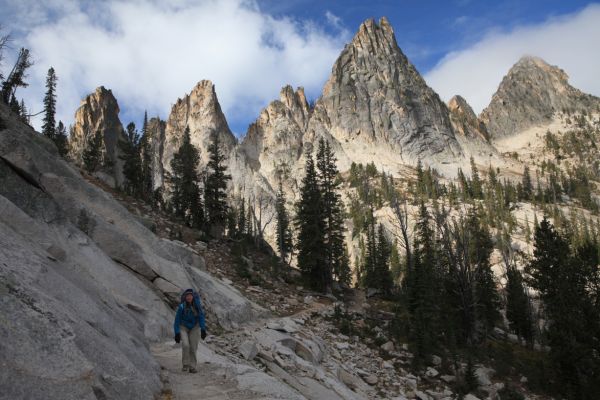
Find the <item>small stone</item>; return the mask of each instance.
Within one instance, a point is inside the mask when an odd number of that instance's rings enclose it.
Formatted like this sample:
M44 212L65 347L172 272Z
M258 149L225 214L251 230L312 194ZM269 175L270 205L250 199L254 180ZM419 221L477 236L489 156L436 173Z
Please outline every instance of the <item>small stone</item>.
M383 344L379 347L382 347L380 348L388 352L390 352L394 350L394 343L391 341L387 341L387 342Z
M437 356L438 355L434 355L431 357L431 361L434 366L438 367L442 364L442 360L441 357Z
M370 375L364 378L365 382L372 386L377 384L378 380L377 376L373 375Z
M417 390L416 392L415 390L415 396L420 400L430 400L430 398L426 393Z
M243 357L247 360L251 361L252 360L256 357L258 353L258 349L256 343L256 342L249 340L245 340L238 348L238 350Z
M348 349L349 348L349 344L346 342L337 342L336 345L337 349L342 350Z
M425 373L425 375L429 377L434 378L439 375L438 371L434 368L430 367L428 367Z
M441 380L447 383L452 383L456 381L456 377L452 375L443 375L439 377Z

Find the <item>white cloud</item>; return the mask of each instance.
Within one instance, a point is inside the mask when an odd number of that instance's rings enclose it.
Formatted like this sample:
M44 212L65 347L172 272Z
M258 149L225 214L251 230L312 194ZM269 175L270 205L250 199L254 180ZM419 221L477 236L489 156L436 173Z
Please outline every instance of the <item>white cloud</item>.
M166 2L158 0L83 2L51 0L42 7L38 1L32 9L36 23L29 27L25 40L35 59L29 78L31 86L20 93L33 111L41 110L46 70L53 65L59 78L57 119L70 122L82 98L100 85L112 89L122 109L139 120L145 108L152 115L167 116L173 103L189 91L201 78L214 81L221 105L229 121L250 122L268 102L276 98L282 85L304 86L308 94L318 95L340 50L350 34L340 27L333 15L327 17L330 24L327 31L310 21L301 21L290 18L275 18L261 11L254 1L234 0L178 0ZM22 6L13 11L15 19L26 18Z
M569 74L571 84L585 92L600 96L600 81L598 73L600 66L600 5L591 5L576 13L549 19L541 24L519 27L509 32L492 32L470 48L448 54L430 71L425 76L426 82L446 100L459 93L465 98L477 113L488 105L502 78L516 61L524 55L539 56L551 64L559 66Z

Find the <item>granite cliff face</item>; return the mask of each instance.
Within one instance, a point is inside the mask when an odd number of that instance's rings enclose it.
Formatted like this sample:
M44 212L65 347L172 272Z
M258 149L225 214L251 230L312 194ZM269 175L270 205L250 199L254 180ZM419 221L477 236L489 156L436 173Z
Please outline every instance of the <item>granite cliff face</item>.
M276 188L280 179L288 186L294 186L299 167L298 162L302 155L304 133L309 119L310 111L302 88L298 88L295 93L291 86L286 86L281 90L280 99L272 102L263 110L258 118L250 127L240 146L252 170L259 172L268 180L272 188Z
M549 122L555 113L567 110L572 111L600 107L600 99L584 93L568 84L568 76L562 69L548 64L540 58L527 56L520 59L510 70L501 82L488 107L482 111L480 118L486 125L492 139L506 137L533 126Z
M157 117L149 119L147 126L147 133L152 156L151 164L153 189L155 190L163 185L164 169L163 170L162 160L164 151L165 139L166 122Z
M378 157L377 153L393 155L396 163L414 164L419 158L434 165L461 157L461 150L455 138L446 106L439 97L426 83L397 45L393 30L386 18L382 18L378 25L371 19L363 23L351 43L346 46L333 66L332 73L324 88L322 96L317 102L308 127L309 134L320 136L328 134L337 140L348 158L360 160L366 152L376 158L376 163L388 164L393 173L394 160Z
M119 117L119 107L117 101L110 90L100 86L95 91L84 99L75 114L75 119L70 140L70 155L77 164L81 165L83 152L98 131L103 139L103 159L111 166L103 169L102 177L114 186L123 184L124 177L122 172L123 162L120 158L121 152L118 143L127 139Z

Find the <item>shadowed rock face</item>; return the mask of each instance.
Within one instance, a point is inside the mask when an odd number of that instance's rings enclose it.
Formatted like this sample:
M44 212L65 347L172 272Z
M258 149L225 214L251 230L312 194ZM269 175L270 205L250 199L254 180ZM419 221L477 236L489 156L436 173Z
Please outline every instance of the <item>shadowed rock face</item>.
M568 84L568 76L562 69L548 64L540 58L527 56L520 59L509 71L500 84L488 107L482 111L480 118L486 125L492 139L509 136L530 127L550 121L554 113L568 110L573 111L600 107L600 99L584 93Z
M101 86L84 99L75 114L75 119L70 140L70 155L78 164L82 165L82 156L90 141L98 131L103 137L103 158L112 164L108 171L109 175L115 179L114 184L121 185L124 180L122 170L123 162L120 158L121 152L118 143L127 139L119 117L119 106L111 91Z
M459 95L454 95L448 103L448 107L453 126L456 133L468 138L479 139L484 141L488 141L488 133L486 128L482 121L479 120L471 107L463 97Z
M454 158L462 154L456 141L448 115L448 109L438 96L426 83L397 45L393 30L386 18L382 18L377 25L372 19L364 22L351 42L346 46L333 66L332 73L324 88L322 96L317 103L308 128L318 134L326 130L341 143L359 142L375 146L390 147L408 160L414 160L433 156L442 160Z

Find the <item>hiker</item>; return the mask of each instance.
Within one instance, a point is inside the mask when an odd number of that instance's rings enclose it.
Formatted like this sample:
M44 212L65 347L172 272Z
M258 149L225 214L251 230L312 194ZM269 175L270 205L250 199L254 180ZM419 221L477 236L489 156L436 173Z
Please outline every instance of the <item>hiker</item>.
M196 353L199 340L199 336L204 340L206 336L205 318L198 293L191 289L186 289L181 296L181 302L177 310L174 323L175 339L176 344L182 342L182 372L197 373L197 368Z

